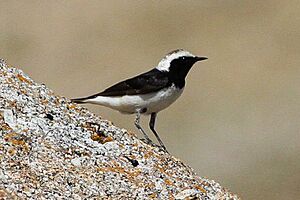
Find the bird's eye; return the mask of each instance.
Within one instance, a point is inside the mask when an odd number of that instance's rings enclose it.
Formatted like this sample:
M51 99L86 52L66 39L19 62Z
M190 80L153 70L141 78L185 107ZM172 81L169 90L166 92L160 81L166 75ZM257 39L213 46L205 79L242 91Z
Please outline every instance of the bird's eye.
M185 61L185 57L181 57L183 61L184 59Z

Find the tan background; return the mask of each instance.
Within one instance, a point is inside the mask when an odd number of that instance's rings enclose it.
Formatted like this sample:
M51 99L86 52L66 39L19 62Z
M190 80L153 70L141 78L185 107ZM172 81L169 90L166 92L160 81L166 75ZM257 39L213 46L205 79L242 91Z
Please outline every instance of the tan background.
M194 1L74 1L0 1L0 57L7 59L9 63L20 67L34 79L49 86L58 94L69 97L80 97L98 92L120 80L145 71L156 65L164 54L176 48L184 48L195 54L210 57L207 61L195 65L188 76L186 89L182 97L172 106L158 115L157 129L171 153L190 164L200 175L214 179L246 199L300 199L300 68L299 64L300 44L300 2L272 0L264 1L253 0L245 1L216 1L212 0ZM94 112L112 121L117 125L136 132L133 123L134 117L120 114L109 109L97 106L87 106ZM148 118L143 118L144 128L148 123Z

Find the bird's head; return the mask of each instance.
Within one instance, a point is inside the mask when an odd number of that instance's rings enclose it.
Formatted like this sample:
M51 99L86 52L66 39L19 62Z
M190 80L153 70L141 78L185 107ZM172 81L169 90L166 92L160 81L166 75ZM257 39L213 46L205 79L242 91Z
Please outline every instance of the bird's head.
M187 51L186 51L182 49L178 49L169 53L161 60L156 68L157 70L168 72L177 76L184 79L191 68L196 62L207 59L206 57L202 57L196 56Z

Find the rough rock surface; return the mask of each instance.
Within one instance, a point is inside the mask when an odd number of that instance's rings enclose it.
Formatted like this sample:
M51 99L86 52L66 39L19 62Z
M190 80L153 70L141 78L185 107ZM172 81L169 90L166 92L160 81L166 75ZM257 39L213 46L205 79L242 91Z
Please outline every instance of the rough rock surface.
M240 199L235 195L231 193L217 182L196 176L191 168L175 157L161 151L156 147L152 147L143 143L134 134L115 126L110 122L95 115L86 109L72 103L68 99L56 95L44 85L36 83L20 70L7 65L4 61L0 59L0 158L1 162L0 169L0 199Z

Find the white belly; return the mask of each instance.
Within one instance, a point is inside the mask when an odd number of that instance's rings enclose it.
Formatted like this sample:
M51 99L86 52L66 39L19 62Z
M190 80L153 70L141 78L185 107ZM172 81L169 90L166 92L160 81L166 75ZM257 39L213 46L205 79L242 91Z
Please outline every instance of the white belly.
M111 97L99 96L93 99L88 100L85 102L102 105L119 111L123 113L135 113L139 110L146 109L146 112L142 114L150 114L154 112L158 112L166 108L174 102L183 92L183 88L179 89L173 85L170 87L153 93L138 95L127 95L119 97Z

